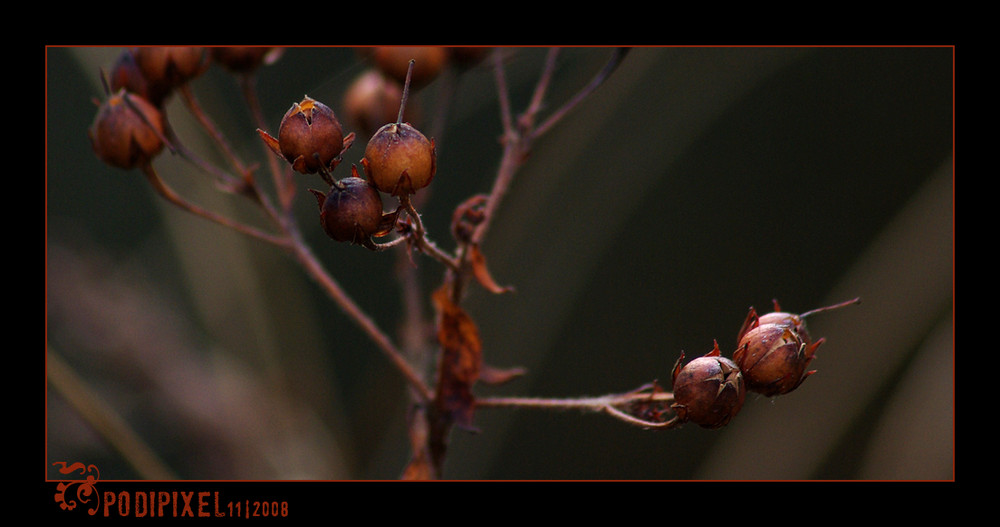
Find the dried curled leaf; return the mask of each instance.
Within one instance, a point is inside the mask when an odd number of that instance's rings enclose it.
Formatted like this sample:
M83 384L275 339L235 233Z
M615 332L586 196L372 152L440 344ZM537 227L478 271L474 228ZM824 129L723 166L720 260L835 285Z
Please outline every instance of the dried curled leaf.
M449 415L457 425L466 428L472 428L475 400L471 388L479 378L482 367L482 345L477 325L467 313L452 301L446 284L432 295L438 315L438 338L441 348L438 384L436 398L440 410Z
M471 262L473 273L479 283L489 291L497 294L501 293L512 292L514 288L507 286L501 286L493 279L486 266L486 261L477 244L469 245L470 264Z

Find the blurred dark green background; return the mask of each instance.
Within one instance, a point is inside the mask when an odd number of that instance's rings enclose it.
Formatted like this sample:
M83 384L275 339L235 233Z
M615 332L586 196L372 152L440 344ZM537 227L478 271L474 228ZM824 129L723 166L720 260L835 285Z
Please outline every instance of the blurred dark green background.
M861 295L864 304L810 319L811 333L828 338L812 365L819 371L792 394L771 400L750 395L741 413L723 430L642 431L601 415L524 410L483 409L475 418L481 434L454 433L445 476L462 479L950 479L954 476L953 259L953 49L932 47L837 48L634 48L613 78L540 142L517 177L483 248L495 279L518 290L502 297L474 289L465 305L480 325L488 364L527 367L528 375L504 387L477 386L477 395L568 397L623 392L656 379L669 386L669 370L682 350L690 358L709 351L715 338L728 356L749 305L768 309L773 298L795 313ZM104 167L92 154L86 134L102 94L99 70L109 68L121 48L53 48L48 49L47 308L49 367L78 392L47 391L47 461L96 463L103 479L394 479L408 460L405 383L378 351L289 258L274 248L191 216L157 199L140 173ZM453 208L471 194L488 191L499 160L499 114L492 72L486 62L462 76L438 139L439 170L422 213L432 237L449 250L448 226ZM299 219L320 259L383 329L395 336L401 310L395 256L333 243L320 232L313 199L304 189L319 182L301 178ZM352 48L290 48L278 62L261 70L258 83L272 134L287 108L307 94L340 112L344 89L367 65ZM233 78L214 66L192 84L196 94L245 159L266 160ZM165 154L155 164L166 180L193 201L254 222L260 218L245 202L217 192L206 175ZM561 53L547 107L555 108L600 70L611 49L570 47ZM516 109L524 108L545 57L544 48L508 49L506 68ZM182 138L209 158L216 154L176 99L167 109ZM115 416L119 437L112 443L81 417L80 405L99 403L94 415ZM438 81L414 95L425 116L435 116L442 83ZM441 280L441 267L421 256L416 261L427 292ZM359 161L366 136L347 153L347 163ZM142 471L125 457L145 459ZM126 457L113 444L132 447Z

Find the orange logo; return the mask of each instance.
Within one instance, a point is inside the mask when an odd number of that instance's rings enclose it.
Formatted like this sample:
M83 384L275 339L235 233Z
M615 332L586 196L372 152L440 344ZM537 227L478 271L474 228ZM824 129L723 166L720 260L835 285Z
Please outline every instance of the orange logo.
M78 504L87 504L94 500L93 508L88 511L91 515L95 514L99 508L98 497L95 485L99 478L99 472L95 465L85 465L79 462L69 465L65 462L54 462L54 466L63 466L58 470L62 474L68 475L79 472L81 479L58 483L55 500L63 510L74 510ZM72 494L67 495L76 485L75 498Z

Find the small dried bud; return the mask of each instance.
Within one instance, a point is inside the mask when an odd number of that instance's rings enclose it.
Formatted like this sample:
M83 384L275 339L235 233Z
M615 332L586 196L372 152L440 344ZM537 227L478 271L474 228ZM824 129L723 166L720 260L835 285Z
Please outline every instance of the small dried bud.
M734 355L734 360L743 372L749 390L768 396L787 394L799 386L805 378L815 372L806 370L823 339L808 345L803 340L791 327L772 323L760 325L747 332L743 337Z
M407 123L388 123L378 130L367 145L362 163L370 179L379 190L396 196L413 194L418 190L429 185L436 172L436 152L433 140L429 140L415 128Z
M344 99L344 107L350 122L363 134L370 137L382 126L397 120L403 92L402 85L386 77L374 69L369 69L356 78L345 92ZM416 122L414 101L410 100L406 109L406 114L402 117L407 121Z
M123 88L103 102L88 133L93 150L101 160L113 166L125 169L130 169L150 162L163 148L162 134L164 126L162 114L157 108L140 96L128 92Z
M168 91L187 82L203 73L208 65L207 54L205 48L199 47L182 47L169 46L165 47L139 47L132 50L136 64L149 85L151 89Z
M323 229L335 241L364 244L380 230L383 214L381 197L377 190L370 185L368 181L356 176L350 176L334 182L327 194L312 190L317 199L320 211L320 218Z
M155 106L160 107L170 91L169 87L157 86L151 86L147 81L136 63L131 50L122 50L112 67L109 76L109 82L112 93L122 89L141 96Z
M450 47L446 48L448 52L449 62L456 67L460 69L468 69L476 65L480 62L494 49L490 47L481 47L473 46L471 47Z
M401 84L405 83L410 60L415 61L410 81L412 89L416 90L428 84L436 78L446 65L448 58L447 48L428 46L409 47L389 46L383 46L372 49L372 55L377 66L383 73Z
M211 56L213 60L227 69L234 72L251 72L263 64L268 64L273 62L281 52L281 48L258 46L233 46L229 47L211 47Z
M805 319L814 314L860 303L860 297L855 299L797 314L782 311L777 301L773 301L775 312L758 315L755 309L751 307L737 337L738 346L733 358L744 372L750 390L769 396L786 394L798 387L812 372L805 369L815 356L815 352L825 339L813 340L806 327Z
M678 360L673 373L673 392L675 403L671 406L681 422L690 421L709 429L716 429L726 425L742 408L745 398L746 389L740 369L732 360L722 357L717 342L714 349L704 356L694 359L682 368L683 353Z
M281 120L277 140L259 129L259 134L273 151L288 161L296 171L303 174L319 173L328 174L340 162L342 153L349 147L353 140L353 133L345 137L340 123L332 110L327 106L306 96L300 103L294 103Z

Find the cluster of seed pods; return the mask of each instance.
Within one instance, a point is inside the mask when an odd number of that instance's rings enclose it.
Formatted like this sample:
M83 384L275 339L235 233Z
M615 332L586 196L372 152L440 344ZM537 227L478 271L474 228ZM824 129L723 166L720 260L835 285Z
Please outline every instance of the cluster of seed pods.
M434 142L410 124L401 121L408 87L404 86L397 122L391 122L380 127L370 138L361 163L365 172L365 178L353 166L351 175L338 180L333 177L333 172L354 140L355 133L345 135L341 124L330 107L307 96L288 110L279 125L278 137L274 138L262 130L257 131L269 148L288 162L298 172L305 174L318 173L330 186L328 193L310 189L317 200L322 227L328 236L337 241L353 243L376 249L373 238L392 233L399 211L384 213L381 192L404 199L430 184L436 171L436 151Z
M726 425L742 408L747 390L770 397L789 393L801 385L805 378L813 374L816 370L806 370L825 338L813 340L806 327L805 318L817 313L859 303L860 299L856 298L848 301L798 314L781 311L778 301L774 301L774 311L760 316L752 306L737 336L738 345L731 360L722 356L717 343L712 351L681 366L683 353L673 369L674 409L678 422L693 422L705 428L714 429Z

